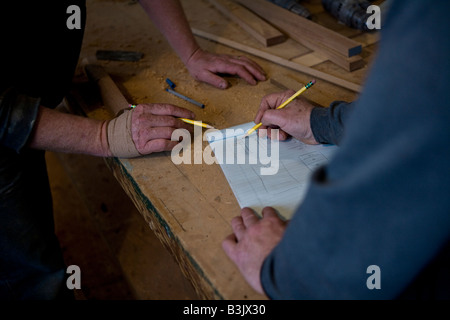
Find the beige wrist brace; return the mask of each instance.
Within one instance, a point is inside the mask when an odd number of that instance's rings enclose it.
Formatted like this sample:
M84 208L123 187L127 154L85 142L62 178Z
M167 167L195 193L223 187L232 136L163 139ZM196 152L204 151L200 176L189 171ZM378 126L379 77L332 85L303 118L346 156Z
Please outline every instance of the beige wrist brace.
M125 110L122 114L115 118L109 121L107 128L107 136L109 147L111 152L114 157L125 158L132 158L142 156L136 148L132 136L132 119L133 109L131 110Z

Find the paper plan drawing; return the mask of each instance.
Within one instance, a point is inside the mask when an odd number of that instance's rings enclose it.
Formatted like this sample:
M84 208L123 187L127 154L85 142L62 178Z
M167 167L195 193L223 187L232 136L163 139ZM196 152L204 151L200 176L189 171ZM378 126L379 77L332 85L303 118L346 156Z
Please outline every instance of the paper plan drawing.
M265 206L272 206L286 219L290 219L302 201L306 192L312 172L317 168L327 163L339 147L331 145L307 145L295 139L277 142L266 138L259 138L255 132L244 139L245 132L256 124L250 122L237 126L219 131L207 132L206 137L213 152L241 208L248 207L254 209L259 215Z

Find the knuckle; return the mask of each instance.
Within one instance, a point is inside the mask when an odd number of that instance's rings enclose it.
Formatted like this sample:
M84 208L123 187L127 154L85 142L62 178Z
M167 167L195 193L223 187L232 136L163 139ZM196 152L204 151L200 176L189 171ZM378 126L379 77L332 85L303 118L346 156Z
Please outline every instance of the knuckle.
M147 107L147 105L139 104L134 108L134 112L138 114L143 114L145 111Z
M280 221L277 217L273 216L269 216L264 219L264 223L268 226L274 226L279 224L280 222Z
M173 133L176 129L168 127L165 127L163 133L164 137L168 138L169 139L171 138Z
M235 217L231 220L231 224L236 224L240 223L240 219L242 218L238 217Z
M167 142L165 141L167 140L160 140L156 141L155 145L156 151L161 152L161 151L165 151L167 150L169 146Z
M289 89L285 91L284 94L288 96L293 96L291 95L295 94L295 91L291 89Z
M135 145L136 149L140 152L144 150L143 149L145 145L142 141L142 139L138 138L137 141L135 139L134 143L135 141Z
M173 128L183 127L183 123L182 121L177 119L173 117L170 117L168 123L169 127L172 127L170 128L166 129L170 131L170 133L174 130Z
M163 109L164 109L169 113L171 114L175 112L175 111L178 107L175 106L171 104L165 104L163 105Z

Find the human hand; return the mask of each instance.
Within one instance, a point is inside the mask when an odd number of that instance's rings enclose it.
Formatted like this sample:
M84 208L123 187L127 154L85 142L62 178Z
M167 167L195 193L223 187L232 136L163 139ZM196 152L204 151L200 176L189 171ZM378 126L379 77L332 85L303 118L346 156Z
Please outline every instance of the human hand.
M174 130L181 128L186 129L193 133L193 126L186 123L176 118L184 118L193 119L196 115L189 110L168 104L140 104L135 107L132 119L132 137L138 151L142 154L149 154L154 152L171 151L180 141L171 141L171 137Z
M186 66L191 75L197 80L205 82L221 89L226 89L229 85L226 80L217 75L218 73L236 75L240 77L252 85L256 85L258 81L265 81L266 79L264 71L257 63L244 56L234 56L222 54L213 54L198 48L187 61Z
M313 135L310 124L310 118L311 112L314 106L301 97L297 98L284 108L276 110L275 109L295 93L293 90L288 90L280 93L276 93L265 96L262 100L258 111L254 121L256 123L262 123L261 129L267 129L267 137L272 138L271 129L279 129L279 139L284 140L291 136L307 144L318 144ZM260 135L265 131L259 131Z
M171 141L171 137L174 130L181 128L186 129L193 133L193 127L176 118L188 118L192 119L196 116L191 111L169 104L140 104L131 110L127 110L122 114L108 123L107 130L108 142L112 156L130 158L150 154L154 152L171 151L180 141Z
M263 218L259 219L250 208L245 208L241 210L241 216L233 218L231 222L232 228L234 233L230 235L223 241L222 246L229 258L235 263L246 280L257 292L264 294L260 279L260 270L265 259L279 242L283 236L287 223L279 218L274 209L270 207L265 207L262 212Z

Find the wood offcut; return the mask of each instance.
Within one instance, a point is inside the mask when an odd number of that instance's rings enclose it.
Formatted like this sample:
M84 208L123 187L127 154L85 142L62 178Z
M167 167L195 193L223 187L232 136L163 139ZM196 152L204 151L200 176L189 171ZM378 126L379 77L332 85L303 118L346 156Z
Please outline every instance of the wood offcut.
M104 105L113 116L117 115L120 111L128 107L129 104L107 72L106 72L102 66L95 64L86 64L85 69L86 73L90 80L94 82L98 85L102 99Z
M286 36L277 29L260 18L252 12L238 4L227 0L209 0L209 2L215 6L220 12L236 23L258 41L266 47L278 44L283 42L286 40Z
M214 41L233 48L259 57L294 70L301 72L326 81L355 92L361 92L363 88L359 85L334 76L312 68L304 66L299 64L272 54L245 45L210 33L198 29L192 28L193 33L198 36Z
M359 55L362 50L361 44L340 34L282 8L267 1L263 0L236 0L240 3L277 27L291 38L312 50L319 52L325 56L331 61L348 71L352 71L360 68L364 66L363 60Z

